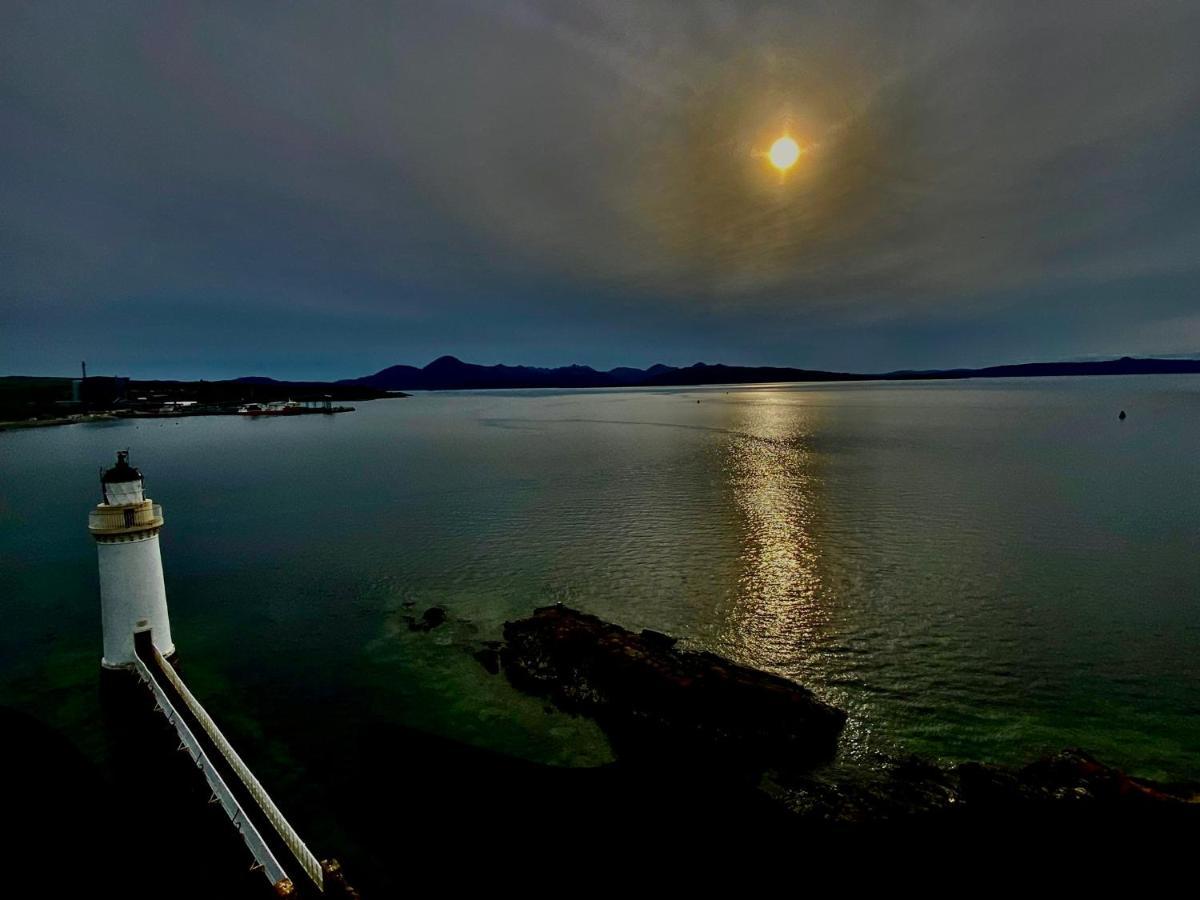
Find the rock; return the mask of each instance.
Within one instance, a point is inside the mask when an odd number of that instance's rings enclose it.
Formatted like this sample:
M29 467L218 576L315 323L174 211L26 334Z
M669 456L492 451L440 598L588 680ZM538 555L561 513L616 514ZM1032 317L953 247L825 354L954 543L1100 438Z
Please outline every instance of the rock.
M324 878L324 886L326 896L347 898L345 900L360 900L361 895L355 888L348 883L341 863L335 858L321 861L321 866Z
M942 829L949 835L964 827L973 832L989 832L1016 827L1026 834L1032 829L1041 832L1094 833L1116 825L1193 828L1200 823L1200 807L1196 786L1167 786L1136 779L1077 750L1066 750L1019 768L971 762L944 768L918 758L878 761L868 765L836 765L815 773L803 773L780 782L777 793L780 800L800 821L840 828L889 830Z
M440 607L431 607L424 612L419 620L415 620L411 617L405 617L410 631L418 631L427 632L443 624L447 618L445 610Z
M780 783L778 798L801 822L841 828L887 828L898 822L935 821L958 804L954 774L915 756L899 760L877 759L868 764L837 764L813 773L776 773Z
M489 644L477 650L473 654L474 658L481 663L488 673L494 675L498 674L500 669L500 653L498 647L489 645L494 642L489 642Z
M592 715L608 733L619 753L683 753L687 759L713 752L761 764L805 765L833 757L846 714L820 701L807 689L787 679L741 665L711 653L675 649L675 639L652 631L638 634L564 606L538 608L530 618L504 624L505 644L500 654L507 677L517 689L550 698L560 709Z
M678 643L678 639L672 636L656 631L649 629L643 629L641 632L642 639L650 646L655 649L662 650L667 650L672 648Z
M559 709L593 716L608 735L618 758L614 772L637 773L648 784L684 784L708 797L721 790L738 797L759 797L804 834L846 833L946 839L1011 838L1051 841L1111 836L1115 829L1168 834L1194 833L1200 822L1200 785L1163 785L1127 775L1080 750L1066 750L1019 768L975 762L949 766L914 757L844 755L831 762L846 716L798 684L709 653L678 649L672 637L648 630L639 634L563 606L540 608L528 618L505 624L503 644L485 645L475 656L490 670L500 661L510 682L520 690L548 699Z
M1077 749L1067 749L1053 756L1041 759L1021 769L1016 777L1026 794L1044 800L1066 800L1074 802L1112 803L1148 805L1166 802L1195 802L1195 797L1187 797L1184 791L1134 778L1119 770L1099 762L1084 751Z

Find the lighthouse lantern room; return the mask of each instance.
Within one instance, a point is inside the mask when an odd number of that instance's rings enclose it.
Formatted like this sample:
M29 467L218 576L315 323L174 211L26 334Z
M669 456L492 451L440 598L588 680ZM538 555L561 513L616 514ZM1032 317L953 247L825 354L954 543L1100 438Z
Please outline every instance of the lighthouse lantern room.
M111 669L127 668L134 663L134 633L150 630L153 643L165 657L174 653L170 629L158 535L163 524L162 508L144 495L144 481L141 472L129 464L127 451L118 451L115 465L103 472L101 478L103 501L89 513L89 530L97 543L103 636L103 667Z

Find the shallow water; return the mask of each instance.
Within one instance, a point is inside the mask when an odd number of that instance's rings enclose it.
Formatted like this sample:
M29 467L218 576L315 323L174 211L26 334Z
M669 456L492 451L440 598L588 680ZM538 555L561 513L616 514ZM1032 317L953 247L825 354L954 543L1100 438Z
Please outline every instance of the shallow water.
M189 682L270 785L297 805L319 804L346 729L399 723L545 762L588 766L611 758L605 737L589 722L549 711L484 672L467 651L534 606L560 600L633 628L650 627L799 680L851 714L843 752L866 760L878 752L1015 762L1064 746L1081 746L1136 773L1157 778L1200 778L1200 377L1147 377L745 387L626 391L439 393L361 404L354 414L269 420L202 418L72 426L0 433L0 590L7 612L0 636L0 702L34 711L100 761L106 752L94 691L100 651L94 550L86 529L86 509L98 499L97 469L127 446L167 517L162 542L172 623ZM411 633L402 618L436 603L448 609L451 622L430 634ZM337 772L341 784L370 783L372 772Z

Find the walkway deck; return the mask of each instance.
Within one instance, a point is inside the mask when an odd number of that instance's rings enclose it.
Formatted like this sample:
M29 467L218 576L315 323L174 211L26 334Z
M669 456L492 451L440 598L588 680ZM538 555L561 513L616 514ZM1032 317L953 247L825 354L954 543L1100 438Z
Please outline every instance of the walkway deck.
M138 676L154 694L159 709L175 729L181 741L180 749L185 749L203 773L213 793L213 801L220 804L243 839L253 858L280 896L321 896L324 891L324 874L322 866L279 810L265 790L176 672L153 645L149 630L135 634L136 668ZM288 871L296 872L300 877L293 879Z

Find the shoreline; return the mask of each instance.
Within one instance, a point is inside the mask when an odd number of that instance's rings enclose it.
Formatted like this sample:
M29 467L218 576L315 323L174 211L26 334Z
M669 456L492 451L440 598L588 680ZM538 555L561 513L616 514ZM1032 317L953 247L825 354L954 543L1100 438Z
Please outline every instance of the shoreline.
M331 408L303 408L285 413L243 413L236 409L205 409L195 410L183 409L169 412L153 411L113 411L21 420L0 420L0 432L12 430L127 420L230 416L250 418L286 418L308 415L332 415L356 411L354 406L339 406ZM381 399L390 399L410 396L397 393Z
M329 383L261 381L257 380L207 382L145 381L113 376L93 376L81 379L0 376L0 431L106 421L119 418L179 418L189 416L242 414L243 409L268 416L347 412L354 409L347 404L359 401L409 396L405 393Z
M93 414L83 414L66 417L60 417L41 419L15 420L0 421L0 432L11 430L18 430L45 427L113 421L123 418L112 413L97 413Z

